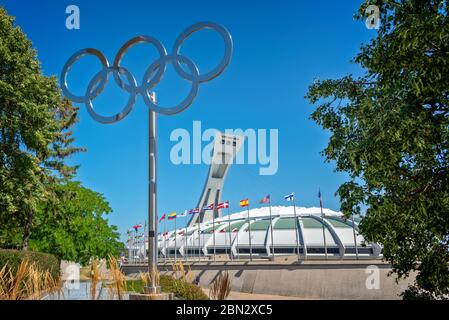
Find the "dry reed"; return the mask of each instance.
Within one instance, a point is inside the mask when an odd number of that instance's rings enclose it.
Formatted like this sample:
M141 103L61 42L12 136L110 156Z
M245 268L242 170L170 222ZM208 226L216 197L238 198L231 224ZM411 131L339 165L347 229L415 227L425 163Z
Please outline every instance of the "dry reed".
M225 300L228 296L231 290L229 274L226 270L224 273L220 273L218 277L214 282L209 292L209 296L211 299L218 300Z
M44 294L62 290L61 287L60 279L55 279L48 270L44 272L39 269L34 262L30 263L27 259L23 259L15 272L14 272L5 264L0 271L0 300L38 300L42 298Z
M108 258L110 281L112 282L108 284L108 289L110 298L113 299L116 297L120 300L123 300L125 294L127 290L127 284L125 276L122 271L121 271L116 258L111 255L110 254Z
M91 262L90 269L90 282L91 280L90 289L90 294L91 300L98 300L99 296L99 293L97 296L97 288L98 284L101 280L102 276L101 275L100 267L100 263L97 259L93 259Z

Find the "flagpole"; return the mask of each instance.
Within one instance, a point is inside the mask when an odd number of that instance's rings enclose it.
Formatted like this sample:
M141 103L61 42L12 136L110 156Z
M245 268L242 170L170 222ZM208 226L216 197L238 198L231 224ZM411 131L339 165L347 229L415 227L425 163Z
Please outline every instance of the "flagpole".
M215 207L213 210L213 231L212 229L213 235L213 244L214 250L213 248L214 256L214 263L216 260L216 245L215 228Z
M354 218L354 213L352 213L352 221L353 233L355 249L356 255L356 256L357 261L359 258L358 253L358 249L356 237L355 225Z
M238 261L240 257L239 254L239 239L238 235L239 229L237 229L237 233L236 238L237 244L236 242L237 252L236 250L237 254L237 259Z
M166 222L166 217L164 217L164 253L165 251L164 258L164 263L167 263L167 239Z
M320 190L319 189L320 199L320 205L322 221L322 225L323 237L325 252L325 259L327 260L328 258L327 245L325 233L324 219L323 206L322 202L322 198Z
M139 264L142 263L141 255L140 253L140 249L142 249L142 246L141 235L138 235L138 252L139 250L138 260Z
M250 253L250 261L252 261L252 249L251 232L250 218L249 205L249 201L247 206L248 222L249 239Z
M177 228L176 223L177 225L176 221L177 219L176 215L174 220L175 226L175 265L177 262Z
M201 261L201 225L200 221L201 215L201 209L198 216L198 261Z
M147 223L145 220L144 231L143 236L143 240L144 256L144 261L143 261L145 264L145 258L147 257L146 244L146 233L147 227Z
M143 261L145 264L145 254L146 256L145 247L145 237L143 233L141 236L140 234L140 236L142 240L140 240L140 243L143 244L143 248L144 254L142 255L143 257ZM138 259L140 260L140 263L142 263L142 259Z
M229 239L229 255L231 260L233 260L232 249L231 251L232 245L232 232L231 227L230 216L229 201L227 202L228 204L228 221Z
M274 251L274 247L273 230L272 218L271 203L271 196L269 196L269 207L270 221L271 239L271 246L272 258L273 262L275 258Z
M129 229L127 233L128 235L128 255L129 253L128 263L131 263L132 261L132 231L130 234L129 230L130 231Z
M228 253L227 242L226 227L224 228L219 232L223 232L223 229L225 233L224 236L225 240L224 238L225 244L225 260L229 259L228 258ZM222 221L224 221L223 219Z
M134 258L137 255L138 249L137 249L139 244L138 239L138 229L135 229L135 241L136 245L135 243L136 249L134 254ZM138 262L138 261L136 258L135 261L136 265Z
M294 194L292 200L293 200L294 216L295 224L296 236L297 252L297 256L299 262L300 260L300 254L299 237L299 232L298 225L299 223L297 218L296 209L295 199Z
M188 213L184 212L185 216L185 229L184 233L185 243L184 253L185 257L185 261L187 262L187 252L188 254L187 248L188 250L187 245L187 214Z

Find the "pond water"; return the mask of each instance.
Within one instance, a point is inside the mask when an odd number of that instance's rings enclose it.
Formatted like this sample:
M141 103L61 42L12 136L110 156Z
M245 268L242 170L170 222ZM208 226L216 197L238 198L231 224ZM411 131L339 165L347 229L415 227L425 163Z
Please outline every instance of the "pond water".
M66 282L63 286L63 290L60 291L62 292L50 294L44 297L43 300L91 300L91 281L83 281L74 283ZM97 286L96 290L97 300L116 300L116 297L111 297L111 294L101 281ZM128 299L125 296L124 299Z

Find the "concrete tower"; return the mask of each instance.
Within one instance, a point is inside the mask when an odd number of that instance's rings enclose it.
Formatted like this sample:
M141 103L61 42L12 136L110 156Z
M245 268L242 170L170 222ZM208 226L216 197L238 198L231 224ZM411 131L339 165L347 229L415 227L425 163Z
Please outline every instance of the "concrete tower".
M201 222L212 220L214 216L218 218L220 214L218 209L204 211L203 207L207 206L213 203L215 206L222 201L221 198L223 187L228 170L244 141L244 136L224 134L225 133L217 133L214 141L214 145L212 159L209 169L208 177L204 186L202 194L197 205L200 210L200 212L193 215L189 223L189 227L195 224L199 221Z

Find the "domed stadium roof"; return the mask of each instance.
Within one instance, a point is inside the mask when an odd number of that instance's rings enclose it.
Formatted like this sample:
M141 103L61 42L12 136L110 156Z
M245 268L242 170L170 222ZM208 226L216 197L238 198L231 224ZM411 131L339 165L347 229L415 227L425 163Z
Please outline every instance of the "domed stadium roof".
M161 256L170 257L185 257L190 258L213 255L232 255L232 257L248 258L250 255L254 258L264 258L272 255L279 256L297 255L298 251L301 258L306 259L322 259L326 257L332 259L380 258L382 249L379 244L366 242L362 235L358 231L358 224L360 220L356 217L353 224L352 219L345 219L341 213L328 209L323 209L324 219L319 207L296 207L297 218L295 223L293 206L272 206L271 211L271 221L269 207L254 208L249 210L249 220L247 210L242 211L186 228L181 228L164 233L160 232L158 239L159 252Z

